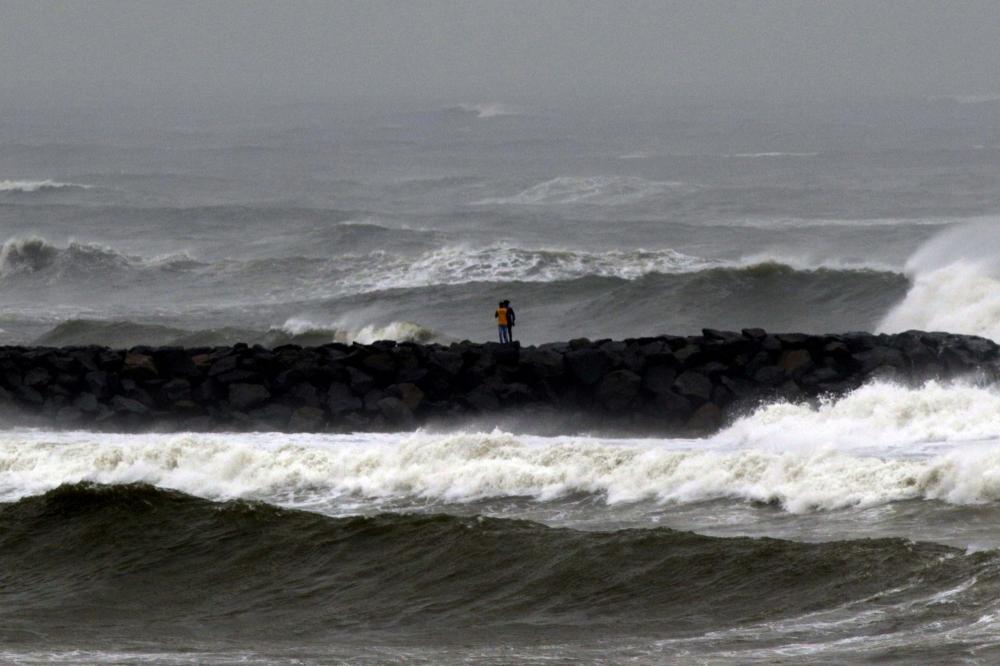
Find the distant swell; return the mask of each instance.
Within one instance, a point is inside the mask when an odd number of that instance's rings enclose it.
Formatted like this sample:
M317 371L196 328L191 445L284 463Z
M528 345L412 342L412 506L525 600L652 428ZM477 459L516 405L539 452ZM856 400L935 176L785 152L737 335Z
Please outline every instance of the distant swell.
M0 507L0 566L6 582L0 588L0 639L7 646L43 642L86 647L98 639L130 644L138 639L194 641L205 632L235 640L297 645L300 640L342 640L358 633L450 641L458 628L466 641L486 631L491 640L531 627L556 634L585 636L593 632L678 636L856 604L929 604L928 595L965 585L962 601L986 609L996 596L995 555L964 555L948 547L890 539L805 544L768 539L718 539L664 529L587 532L548 528L529 522L472 517L387 515L338 519L243 502L218 504L141 485L97 486L79 483Z
M605 205L617 205L635 203L648 197L674 192L685 192L691 189L683 183L670 181L650 181L639 177L603 176L560 176L533 186L513 196L490 198L477 201L476 205L504 204L525 205L576 204Z

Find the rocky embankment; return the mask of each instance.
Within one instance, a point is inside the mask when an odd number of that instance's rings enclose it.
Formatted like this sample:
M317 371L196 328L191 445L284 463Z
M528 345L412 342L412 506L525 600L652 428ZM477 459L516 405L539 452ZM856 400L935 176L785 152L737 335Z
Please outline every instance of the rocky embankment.
M757 328L738 332L705 330L701 336L664 336L614 341L575 340L532 347L464 342L446 346L385 342L363 345L330 344L318 347L135 348L121 351L98 347L48 348L0 347L0 402L7 422L45 423L113 430L149 429L339 431L409 429L424 423L500 418L507 415L536 419L569 415L580 428L602 426L669 433L709 431L760 402L777 398L798 401L847 392L874 376L912 382L974 374L993 380L1000 374L1000 348L988 339L922 331L890 335L855 333L831 335L769 334Z

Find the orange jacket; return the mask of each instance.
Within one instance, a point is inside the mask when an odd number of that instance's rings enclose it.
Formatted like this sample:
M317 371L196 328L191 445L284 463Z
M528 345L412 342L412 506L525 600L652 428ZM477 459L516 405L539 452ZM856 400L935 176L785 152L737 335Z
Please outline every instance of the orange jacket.
M496 309L495 316L496 320L497 318L498 325L504 326L508 326L508 309L504 307Z

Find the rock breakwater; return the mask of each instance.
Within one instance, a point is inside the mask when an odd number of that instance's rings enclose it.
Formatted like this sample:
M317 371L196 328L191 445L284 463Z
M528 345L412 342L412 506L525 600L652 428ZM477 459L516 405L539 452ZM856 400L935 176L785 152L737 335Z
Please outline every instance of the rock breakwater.
M272 349L242 345L206 348L136 347L125 351L96 347L43 348L0 347L0 404L7 422L59 424L63 426L115 430L139 429L337 431L410 429L421 425L514 415L535 419L570 417L577 428L608 427L669 433L704 433L766 400L805 401L844 393L875 377L911 383L974 374L990 381L1000 376L1000 346L979 337L914 331L890 335L855 333L822 335L771 334L757 328L734 332L705 329L700 336L660 336L617 341L580 339L534 347L463 342L445 346L384 341L366 345L281 346Z

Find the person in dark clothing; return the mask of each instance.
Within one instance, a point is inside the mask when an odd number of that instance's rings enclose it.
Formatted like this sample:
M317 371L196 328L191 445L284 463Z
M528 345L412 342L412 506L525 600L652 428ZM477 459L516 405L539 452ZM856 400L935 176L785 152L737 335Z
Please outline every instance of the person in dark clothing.
M504 300L503 305L507 310L507 323L508 329L507 334L508 342L513 342L513 328L515 325L516 316L514 311L510 304L510 300Z
M507 343L510 341L509 334L509 326L508 311L504 301L498 302L498 307L495 313L495 318L497 321L500 343Z

